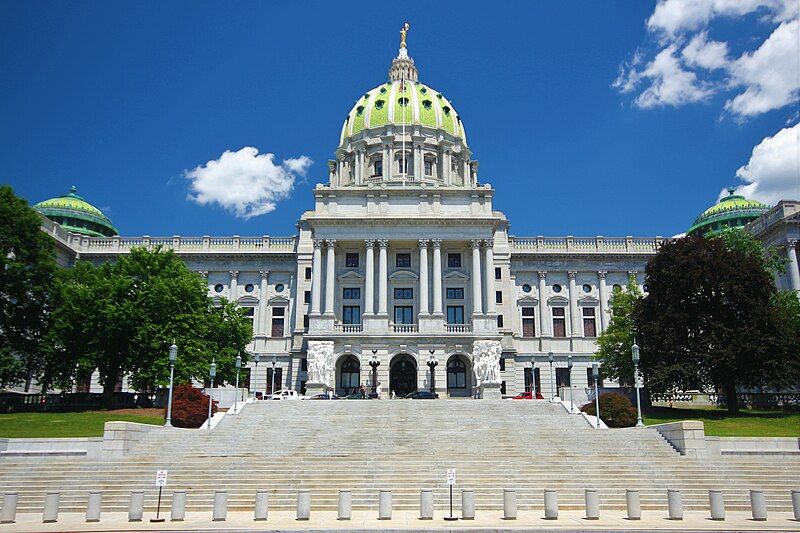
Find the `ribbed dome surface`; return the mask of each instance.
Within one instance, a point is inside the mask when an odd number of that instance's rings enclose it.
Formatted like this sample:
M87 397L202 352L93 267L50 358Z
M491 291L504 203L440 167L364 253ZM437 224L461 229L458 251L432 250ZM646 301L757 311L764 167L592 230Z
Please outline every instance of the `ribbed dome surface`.
M107 217L97 208L77 194L77 189L73 186L68 194L43 201L34 205L34 209L50 219L58 223L69 231L89 236L110 236L119 234L117 229Z
M689 234L719 231L731 227L740 227L755 219L771 208L760 202L748 199L741 195L735 195L735 188L728 189L729 195L723 198L717 203L707 209L697 217L688 232Z

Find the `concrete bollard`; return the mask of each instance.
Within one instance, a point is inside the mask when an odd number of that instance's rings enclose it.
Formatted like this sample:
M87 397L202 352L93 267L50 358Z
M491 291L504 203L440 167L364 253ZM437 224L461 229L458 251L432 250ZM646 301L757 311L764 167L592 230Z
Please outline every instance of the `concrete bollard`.
M4 524L13 523L15 522L16 513L18 501L18 493L14 492L9 493L4 493L3 500L2 509L0 512L0 523Z
M171 521L183 521L185 518L186 496L186 490L173 491L171 507L170 518Z
M682 495L679 489L668 489L668 504L669 520L683 520L683 514Z
M767 512L765 496L763 490L750 490L750 496L752 515L753 521L765 521L767 518Z
M553 490L544 490L544 497L545 519L550 520L558 520L558 501L557 492Z
M475 498L473 490L462 490L462 494L461 496L462 502L461 507L463 520L475 520Z
M223 490L214 491L213 509L212 514L212 521L225 521L227 513L227 491Z
M43 514L43 522L48 523L57 522L58 518L60 494L59 492L47 492L45 498Z
M791 490L791 497L794 517L795 521L800 522L800 490Z
M338 511L338 520L350 520L351 516L352 500L351 491L347 490L339 490Z
M310 517L310 493L308 489L298 490L297 499L297 520L308 520Z
M131 522L138 522L142 520L144 503L144 491L138 490L131 492L131 496L129 508L128 519Z
M85 520L88 522L100 522L102 499L102 491L91 491L89 492Z
M715 521L725 521L725 515L724 498L722 490L709 490L709 496L711 519Z
M627 516L629 520L641 520L641 513L640 496L638 490L626 490Z
M379 495L379 520L390 520L392 516L392 495L391 491L387 490L380 490Z
M503 520L516 520L517 516L517 506L516 491L512 489L503 489Z
M433 520L433 494L431 489L420 489L420 520Z
M259 521L264 521L268 519L268 493L265 491L256 491L255 504L254 520Z
M585 497L586 519L589 520L599 520L600 514L598 490L594 489L585 489Z

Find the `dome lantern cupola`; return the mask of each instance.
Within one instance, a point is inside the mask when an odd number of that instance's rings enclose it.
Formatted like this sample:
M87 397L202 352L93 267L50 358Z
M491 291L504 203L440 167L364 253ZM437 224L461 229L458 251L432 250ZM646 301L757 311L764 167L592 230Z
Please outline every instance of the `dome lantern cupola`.
M742 227L749 222L756 219L769 209L769 206L757 201L748 199L741 195L737 195L735 187L728 187L728 195L722 198L714 205L710 207L697 217L687 233L691 235L711 233L716 233L731 228Z
M97 208L78 195L76 186L72 186L68 194L43 201L38 203L33 206L36 211L62 226L67 231L93 237L113 236L118 235L117 229L107 217Z

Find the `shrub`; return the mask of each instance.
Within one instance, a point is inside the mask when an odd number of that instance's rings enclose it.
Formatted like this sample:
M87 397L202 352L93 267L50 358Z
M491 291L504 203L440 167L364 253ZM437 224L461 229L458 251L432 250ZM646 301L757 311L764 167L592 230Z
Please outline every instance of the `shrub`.
M636 425L637 419L637 412L627 397L617 393L606 393L599 396L601 418L609 428L631 427ZM581 411L593 416L596 416L595 402L593 401L581 406Z
M172 415L171 422L174 427L189 428L198 428L208 419L208 407L209 397L198 389L188 384L182 384L175 387L173 392ZM212 415L217 412L217 401L213 401L212 406Z

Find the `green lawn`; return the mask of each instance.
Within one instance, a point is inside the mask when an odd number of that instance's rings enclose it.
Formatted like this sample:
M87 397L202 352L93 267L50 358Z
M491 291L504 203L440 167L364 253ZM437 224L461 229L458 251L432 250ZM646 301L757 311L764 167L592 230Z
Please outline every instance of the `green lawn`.
M648 425L687 420L698 420L704 422L706 435L714 436L767 437L800 437L800 414L772 411L744 410L737 416L731 416L724 410L715 408L703 409L683 409L663 407L654 407L643 413L644 422Z
M157 425L165 423L161 416L129 414L117 414L113 411L89 411L87 412L57 413L26 413L0 414L0 437L28 438L55 437L85 437L102 436L105 422L110 421L126 421Z

